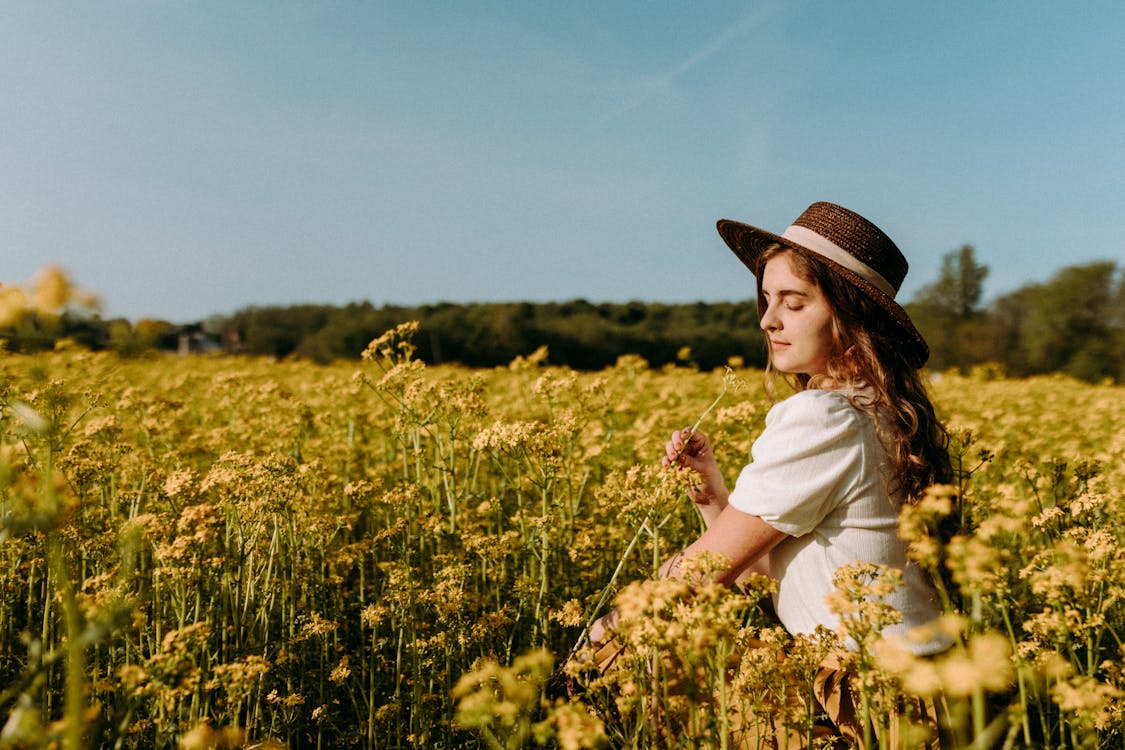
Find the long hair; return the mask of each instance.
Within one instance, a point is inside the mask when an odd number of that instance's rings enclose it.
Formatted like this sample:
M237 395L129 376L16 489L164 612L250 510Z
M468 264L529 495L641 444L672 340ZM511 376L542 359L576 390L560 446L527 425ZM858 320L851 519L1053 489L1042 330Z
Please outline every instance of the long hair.
M765 304L761 286L762 270L770 259L786 255L790 261L794 275L820 288L832 312L832 344L825 373L812 376L799 374L789 381L796 391L811 389L840 390L846 394L853 405L870 416L887 455L889 484L892 492L900 492L909 503L917 500L929 485L951 481L952 471L948 452L949 436L936 414L920 374L902 355L895 329L887 321L886 313L857 288L817 260L779 245L773 245L760 255L757 275L759 316L764 312ZM779 376L770 351L767 373L767 388L772 393L774 384Z

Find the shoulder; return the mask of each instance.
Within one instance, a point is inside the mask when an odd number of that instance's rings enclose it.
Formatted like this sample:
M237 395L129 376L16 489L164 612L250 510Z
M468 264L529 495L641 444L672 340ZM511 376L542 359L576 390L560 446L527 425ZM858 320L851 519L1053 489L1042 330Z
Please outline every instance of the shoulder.
M814 455L858 447L866 442L869 430L865 416L851 404L844 393L824 390L808 390L796 394L774 405L767 415L764 429L755 443L752 453L755 459L768 455L791 457L795 455Z
M740 510L757 515L774 527L792 536L801 536L812 530L833 510L854 497L853 491L867 464L867 441L862 415L842 393L820 390L808 390L796 394L775 405L767 415L766 426L752 446L752 462L743 469L728 502Z
M855 408L844 394L838 391L810 389L795 394L773 406L767 415L766 422L767 427L775 425L803 425L813 429L819 428L854 429L860 427L862 414Z

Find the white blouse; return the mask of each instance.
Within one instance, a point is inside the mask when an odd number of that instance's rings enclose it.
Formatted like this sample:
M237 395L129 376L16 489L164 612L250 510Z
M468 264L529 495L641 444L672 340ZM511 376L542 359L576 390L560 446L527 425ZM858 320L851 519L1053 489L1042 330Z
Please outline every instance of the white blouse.
M880 470L886 455L876 435L873 420L851 404L843 393L825 390L804 390L773 406L766 417L766 427L752 447L753 460L741 472L728 501L736 508L759 518L788 536L769 553L769 573L780 582L773 601L780 621L792 633L812 633L819 624L835 629L839 622L824 600L834 590L832 578L839 567L857 562L869 562L898 568L904 572L904 583L884 600L903 614L903 623L886 628L885 635L904 635L914 627L929 624L941 614L936 592L926 574L916 564L907 562L904 541L897 536L897 517L902 498L890 496ZM943 638L920 643L904 638L904 645L919 654L936 653L949 645Z

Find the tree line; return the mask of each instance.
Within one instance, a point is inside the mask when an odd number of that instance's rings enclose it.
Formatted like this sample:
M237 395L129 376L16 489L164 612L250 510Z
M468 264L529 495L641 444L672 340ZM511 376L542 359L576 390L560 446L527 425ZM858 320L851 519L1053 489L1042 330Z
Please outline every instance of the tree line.
M94 349L112 349L131 356L157 351L219 351L276 357L300 357L322 362L357 357L371 339L405 320L419 320L418 355L429 363L455 362L474 367L502 366L545 345L548 363L593 371L613 364L621 354L637 354L654 367L676 362L711 370L737 358L747 366L764 367L767 357L753 301L690 304L570 302L521 302L377 307L370 303L252 307L184 326L155 321L104 320L86 310L46 313L35 309L0 322L0 336L12 350L45 349L64 339ZM931 370L983 368L1014 376L1060 371L1088 381L1125 381L1125 277L1111 260L1063 268L1045 282L1029 284L984 306L981 299L988 268L978 262L973 246L967 245L944 256L939 277L921 290L905 307L931 347Z
M1029 284L1000 297L986 307L980 306L982 286L989 269L977 262L973 246L967 245L944 256L939 278L919 292L906 308L931 347L930 368L937 370L954 367L964 371L976 366L993 365L1014 376L1060 372L1091 382L1107 379L1125 383L1125 277L1111 260L1064 267L1045 282Z

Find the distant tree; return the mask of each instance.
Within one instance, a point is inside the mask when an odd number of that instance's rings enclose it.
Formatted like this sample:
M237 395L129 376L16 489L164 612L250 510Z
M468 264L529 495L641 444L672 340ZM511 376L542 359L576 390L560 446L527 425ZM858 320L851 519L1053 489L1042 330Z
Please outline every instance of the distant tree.
M670 304L636 302L595 304L584 300L548 303L435 304L416 307L385 306L357 303L342 307L310 305L245 309L224 320L208 319L206 329L238 337L248 353L281 357L295 355L323 362L341 358L354 359L371 339L407 319L421 321L417 355L428 362L453 362L480 367L503 366L546 345L550 364L595 370L613 364L621 354L635 354L656 367L677 361L677 353L688 347L693 365L710 370L737 356L748 366L764 367L766 356L754 302ZM981 310L983 282L989 270L977 261L972 246L967 245L944 256L939 277L907 305L908 312L932 347L930 368L962 367L991 360L1003 364L1013 375L1060 370L1091 380L1109 376L1125 379L1125 280L1116 279L1112 262L1064 269L1046 283L1032 284L998 299L988 310ZM118 324L112 345L135 344ZM96 330L83 334L91 340Z
M1112 313L1110 321L1113 331L1113 345L1114 357L1117 363L1115 378L1118 382L1125 382L1125 269L1122 269L1111 306Z
M989 268L976 262L974 247L970 244L965 244L958 250L945 254L942 259L942 265L938 280L920 290L914 301L919 304L932 306L947 313L955 319L966 320L972 317L979 309L979 305L983 291L983 283L989 272Z
M908 312L931 348L930 367L936 369L955 366L963 370L977 359L981 352L971 352L964 343L975 340L965 335L980 328L980 303L983 291L983 283L988 274L989 268L976 262L974 246L968 244L943 256L939 279L922 288L908 306Z
M223 316L215 314L208 317L200 324L200 330L207 334L215 336L220 336L225 333L226 320Z
M288 307L252 307L238 312L233 316L228 328L237 331L246 348L247 353L281 358L294 353L304 337L312 335L324 328L333 308L321 305L299 305Z
M106 349L109 345L109 333L107 323L96 315L68 311L61 316L63 333L66 337L83 347L93 350Z
M52 348L57 340L64 335L61 316L31 308L21 311L10 323L0 328L0 338L5 341L5 348L15 351L29 352L46 350Z
M123 318L118 318L108 321L108 341L109 347L123 357L137 357L144 353L154 343L148 334L152 332L147 326L143 332L128 320Z
M1011 374L1022 374L1028 372L1029 366L1026 352L1021 344L1022 326L1040 292L1041 284L1028 284L1016 291L998 298L990 307L983 323L981 335L978 341L979 362L1000 362Z
M1119 364L1113 351L1114 325L1121 312L1113 305L1118 289L1114 288L1116 266L1114 262L1102 261L1062 269L1045 284L1038 286L1020 326L1020 345L1026 357L1026 365L1029 372L1064 371L1084 379L1093 380L1118 374Z
M292 353L300 358L310 360L322 364L326 364L338 358L335 349L338 338L337 331L326 327L302 337Z

